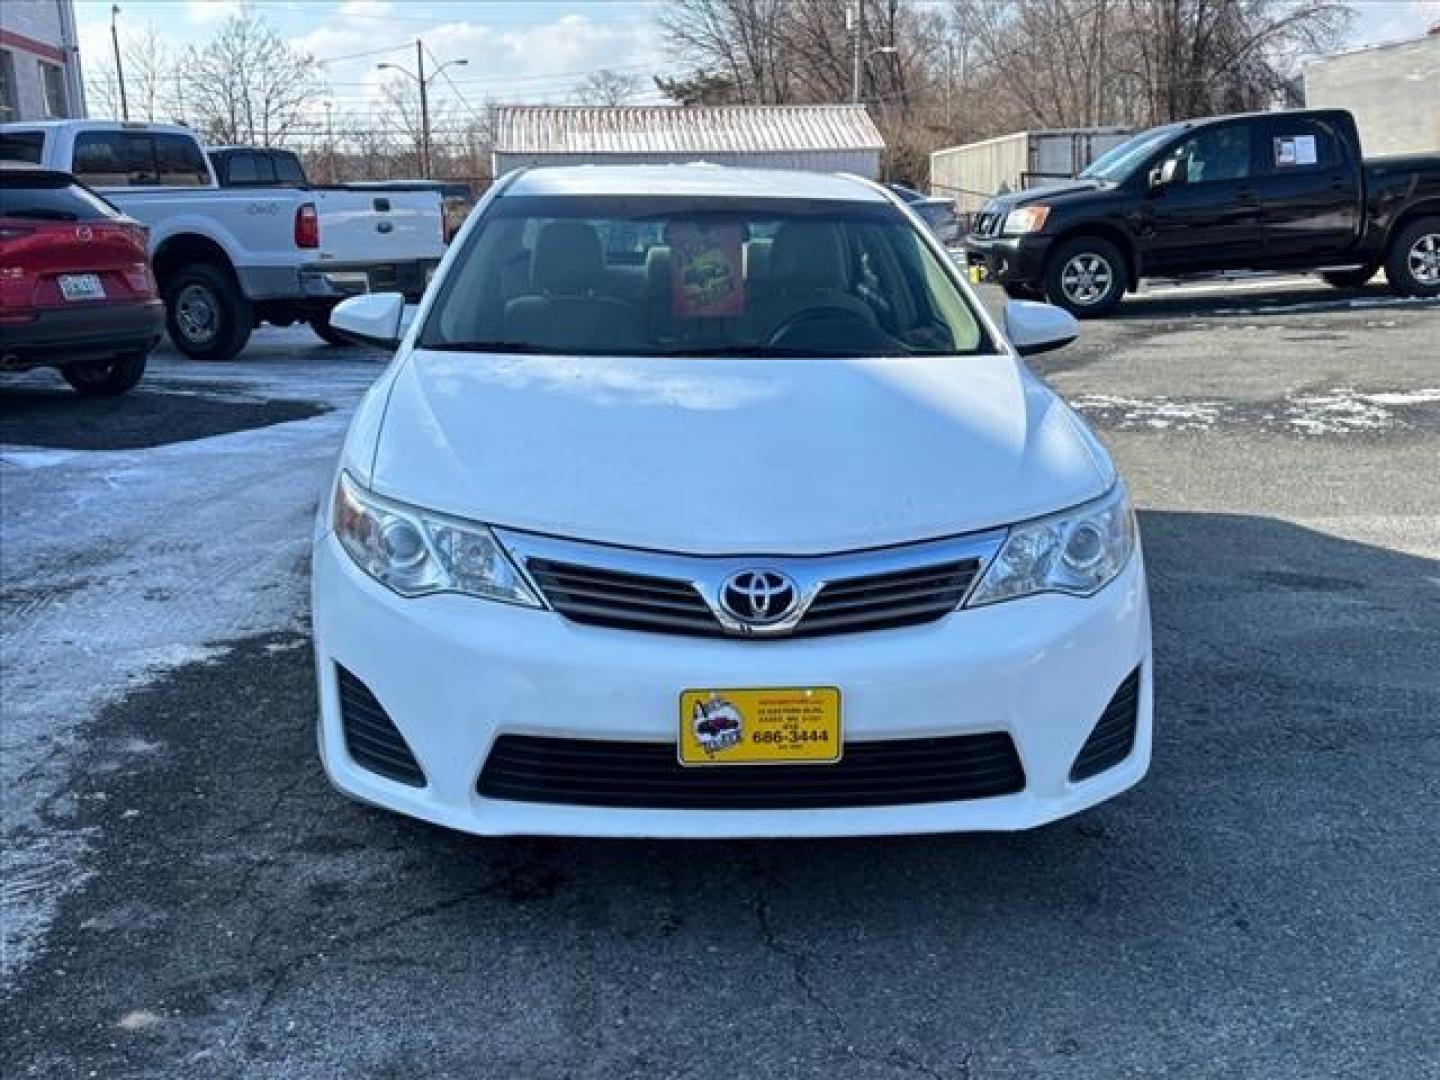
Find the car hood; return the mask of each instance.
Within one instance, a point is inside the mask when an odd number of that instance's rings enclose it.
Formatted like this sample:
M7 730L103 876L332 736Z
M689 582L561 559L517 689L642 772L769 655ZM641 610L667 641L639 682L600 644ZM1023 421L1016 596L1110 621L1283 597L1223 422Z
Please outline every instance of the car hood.
M852 550L965 533L1040 515L1099 495L1114 481L1109 461L1072 411L1020 363L1006 356L910 359L776 360L500 356L416 350L395 374L375 450L371 485L382 495L478 521L573 538L691 553L801 554Z
M1105 189L1104 185L1097 181L1085 180L1074 180L1033 188L996 197L992 202L994 208L1003 208L1007 210L1022 206L1056 201L1076 196L1081 196Z

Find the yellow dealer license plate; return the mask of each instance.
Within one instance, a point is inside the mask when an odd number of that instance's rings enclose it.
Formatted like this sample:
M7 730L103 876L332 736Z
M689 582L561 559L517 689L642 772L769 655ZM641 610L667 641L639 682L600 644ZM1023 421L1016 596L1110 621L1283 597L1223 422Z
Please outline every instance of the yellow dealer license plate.
M839 689L823 687L806 688L707 689L683 691L680 698L678 757L683 766L702 766L740 764L835 763L842 753Z

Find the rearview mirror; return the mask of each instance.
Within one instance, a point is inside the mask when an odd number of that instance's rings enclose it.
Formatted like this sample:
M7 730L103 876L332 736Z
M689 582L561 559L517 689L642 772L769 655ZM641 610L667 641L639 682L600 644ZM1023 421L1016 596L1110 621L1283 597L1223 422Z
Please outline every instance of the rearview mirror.
M393 350L399 346L406 329L406 308L404 296L398 293L377 293L352 297L341 302L330 313L330 325L336 332L360 344Z
M1006 335L1020 356L1029 356L1061 348L1076 340L1080 333L1079 323L1071 314L1056 306L1033 301L1013 300L1007 303L1004 312L1004 326Z

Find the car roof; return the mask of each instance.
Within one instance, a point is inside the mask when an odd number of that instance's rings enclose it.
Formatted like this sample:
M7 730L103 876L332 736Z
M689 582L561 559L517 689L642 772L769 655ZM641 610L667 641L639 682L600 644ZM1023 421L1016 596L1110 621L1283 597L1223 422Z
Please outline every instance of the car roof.
M870 182L854 176L793 170L748 168L701 163L649 165L589 165L538 167L522 171L507 187L502 196L563 195L583 196L616 195L672 195L723 198L776 198L806 200L836 200L886 203L890 198Z
M105 120L49 119L30 121L9 121L0 126L1 131L73 129L79 131L144 131L178 133L190 136L196 136L195 130L181 124L137 121Z

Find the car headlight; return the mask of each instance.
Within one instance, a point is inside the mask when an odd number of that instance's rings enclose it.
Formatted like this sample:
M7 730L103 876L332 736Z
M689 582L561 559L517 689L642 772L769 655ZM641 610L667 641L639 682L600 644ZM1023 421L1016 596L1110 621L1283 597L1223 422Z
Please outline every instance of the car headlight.
M1051 208L1043 205L1032 205L1018 208L1010 212L1006 217L1002 230L1005 235L1016 235L1039 231L1047 219Z
M1136 545L1136 527L1124 485L1118 482L1104 496L1063 512L1015 525L966 604L973 607L1048 591L1083 596L1094 594L1122 571Z
M420 510L373 495L342 470L337 482L333 506L333 526L341 545L362 570L403 597L412 597L441 592L457 592L488 599L534 607L543 606L488 527Z

